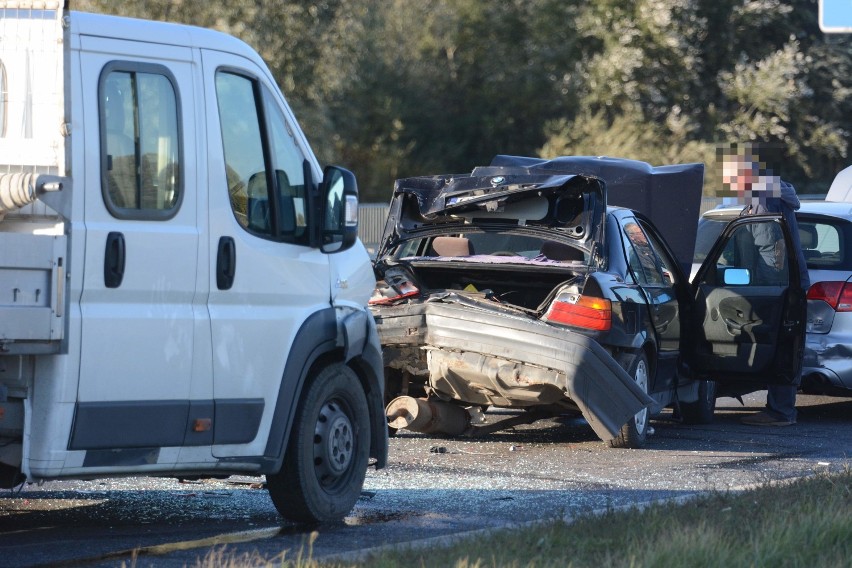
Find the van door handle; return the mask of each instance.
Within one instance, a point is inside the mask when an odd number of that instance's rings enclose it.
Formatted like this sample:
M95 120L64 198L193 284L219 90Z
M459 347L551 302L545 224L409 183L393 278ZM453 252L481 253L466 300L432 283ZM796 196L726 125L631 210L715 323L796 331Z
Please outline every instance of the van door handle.
M126 250L125 241L123 234L119 232L110 232L107 237L105 248L104 271L104 283L106 288L116 288L120 286L122 282L125 269Z
M232 237L221 237L218 244L217 259L217 287L221 290L227 290L232 287L235 275L236 255L235 243Z

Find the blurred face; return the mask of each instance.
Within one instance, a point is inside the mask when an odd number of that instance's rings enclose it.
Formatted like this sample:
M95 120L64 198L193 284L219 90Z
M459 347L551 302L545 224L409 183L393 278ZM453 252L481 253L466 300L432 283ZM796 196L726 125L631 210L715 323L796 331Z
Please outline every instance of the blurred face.
M752 184L756 178L753 164L739 156L727 156L722 165L722 173L723 183L733 191L741 193L751 189Z
M646 238L644 233L639 226L634 223L630 223L624 226L624 230L631 242L638 245L648 245L648 242Z

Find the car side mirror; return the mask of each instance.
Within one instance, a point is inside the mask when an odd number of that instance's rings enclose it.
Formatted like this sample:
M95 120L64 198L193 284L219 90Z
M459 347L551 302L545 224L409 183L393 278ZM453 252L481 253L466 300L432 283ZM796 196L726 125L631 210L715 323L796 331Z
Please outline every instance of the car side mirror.
M751 283L750 270L745 268L728 268L724 270L723 277L723 281L725 285L747 285Z
M341 252L351 247L357 239L358 231L358 195L357 184L354 174L348 170L337 166L328 166L324 171L323 181L321 185L321 216L322 222L321 235L321 250L326 253Z

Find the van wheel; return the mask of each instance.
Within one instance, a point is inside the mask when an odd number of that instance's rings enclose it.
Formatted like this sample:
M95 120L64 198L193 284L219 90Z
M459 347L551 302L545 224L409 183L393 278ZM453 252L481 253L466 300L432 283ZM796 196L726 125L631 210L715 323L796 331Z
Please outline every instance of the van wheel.
M608 443L614 448L641 448L645 443L649 419L649 412L647 408L643 408L621 428L619 434ZM650 367L644 351L634 356L632 361L627 368L628 373L640 388L647 394L650 387Z
M270 496L278 512L288 520L308 523L338 521L349 513L360 495L365 477L369 453L370 430L366 397L355 372L344 365L333 365L322 370L306 388L299 404L281 472L267 476L267 484Z
M698 401L687 403L680 402L680 412L684 422L690 424L709 424L713 422L716 402L716 385L715 381L707 380L700 380L698 388Z

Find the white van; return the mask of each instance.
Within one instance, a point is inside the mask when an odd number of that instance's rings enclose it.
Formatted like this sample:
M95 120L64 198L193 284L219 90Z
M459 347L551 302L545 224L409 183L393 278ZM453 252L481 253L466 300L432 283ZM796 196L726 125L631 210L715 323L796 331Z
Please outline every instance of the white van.
M266 65L248 45L225 34L189 26L64 11L62 1L0 1L0 486L8 488L25 481L131 475L193 476L266 475L272 500L285 518L300 521L324 521L345 517L359 497L368 464L382 468L388 458L381 353L372 317L365 307L375 283L367 252L357 237L357 189L352 173L337 167L321 168Z

